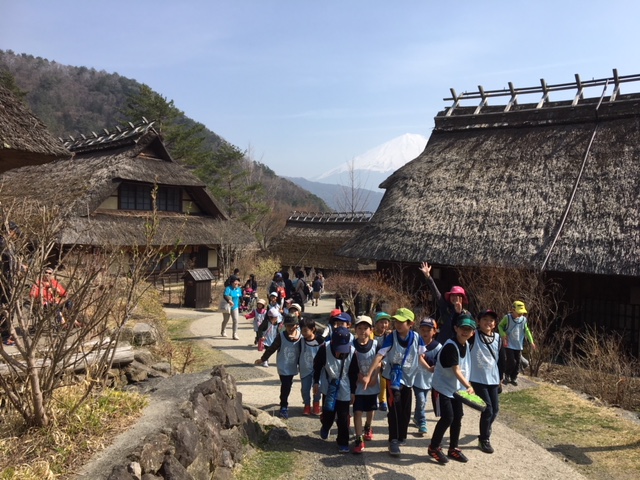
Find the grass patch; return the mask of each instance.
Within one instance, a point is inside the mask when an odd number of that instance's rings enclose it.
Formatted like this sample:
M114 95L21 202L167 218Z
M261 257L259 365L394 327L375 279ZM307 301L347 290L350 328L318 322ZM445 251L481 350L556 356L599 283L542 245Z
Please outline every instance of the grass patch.
M252 456L245 457L240 468L235 472L234 476L236 480L253 480L257 478L262 480L289 479L295 479L304 478L302 470L296 463L300 459L300 454L292 451L278 451L256 450Z
M541 384L540 387L502 394L500 400L500 416L510 427L551 451L567 458L583 474L591 478L606 478L619 480L637 478L640 471L640 426L620 416L613 410L595 405L571 390L547 384Z
M194 318L176 318L167 320L167 331L171 341L169 345L164 347L166 351L160 353L171 359L172 367L175 373L190 373L199 372L219 364L223 363L224 354L221 352L212 348L204 342L194 341L193 335L189 328Z
M3 421L0 425L0 480L32 480L51 479L69 474L112 440L113 436L123 430L135 420L147 404L147 398L132 392L123 392L107 389L94 395L74 413L70 414L70 407L82 392L81 388L72 386L58 389L55 393L53 405L53 423L47 428L26 430L21 418L15 413L4 414Z

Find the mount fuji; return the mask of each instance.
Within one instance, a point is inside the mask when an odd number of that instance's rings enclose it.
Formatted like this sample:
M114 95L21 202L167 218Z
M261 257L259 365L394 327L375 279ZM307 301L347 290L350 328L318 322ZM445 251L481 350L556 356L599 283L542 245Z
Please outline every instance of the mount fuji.
M359 206L363 210L374 212L377 208L383 196L383 190L378 188L379 184L395 171L418 156L425 149L427 138L418 134L405 134L369 150L347 162L320 175L311 179L297 178L288 178L293 182L323 199L329 207L339 212L345 208L341 203L351 186L356 188L358 197L364 199L364 205ZM351 182L351 172L353 172L354 183Z
M377 189L379 184L395 171L418 156L425 149L427 138L419 134L407 133L371 149L347 162L320 175L310 180L319 182L345 185L349 184L350 172L352 168L361 188Z

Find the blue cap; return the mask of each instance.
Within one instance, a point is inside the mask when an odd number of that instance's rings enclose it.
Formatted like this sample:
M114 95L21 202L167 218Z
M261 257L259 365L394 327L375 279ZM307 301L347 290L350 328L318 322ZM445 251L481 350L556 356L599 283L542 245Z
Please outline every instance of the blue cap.
M346 323L351 324L352 323L352 319L351 315L345 312L341 312L339 315L331 317L330 319L331 323L335 322L336 321L342 321Z
M339 327L334 330L332 334L330 343L333 350L336 354L343 353L349 353L351 348L351 335L348 329L344 327Z

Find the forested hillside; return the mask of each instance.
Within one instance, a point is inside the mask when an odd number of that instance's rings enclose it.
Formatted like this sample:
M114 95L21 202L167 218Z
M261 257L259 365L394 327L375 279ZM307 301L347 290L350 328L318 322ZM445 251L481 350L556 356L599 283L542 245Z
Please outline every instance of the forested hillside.
M246 223L255 233L263 248L268 248L271 238L281 229L290 210L326 211L330 208L318 197L278 176L267 166L255 161L237 147L229 144L222 138L198 122L186 116L172 101L135 80L91 68L62 65L54 61L30 55L0 50L0 83L16 92L56 136L63 137L101 131L129 121L137 122L144 116L160 130L173 157L194 171L226 206L232 216Z

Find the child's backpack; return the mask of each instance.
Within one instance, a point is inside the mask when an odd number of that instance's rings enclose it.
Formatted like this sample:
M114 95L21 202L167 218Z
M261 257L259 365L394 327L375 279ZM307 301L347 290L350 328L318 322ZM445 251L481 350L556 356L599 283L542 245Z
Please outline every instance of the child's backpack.
M303 292L306 297L310 297L308 296L312 293L311 292L310 288L307 282L304 282L303 288ZM302 281L304 280L299 280Z
M276 291L278 294L279 299L285 299L286 297L286 290L284 286L277 286Z

